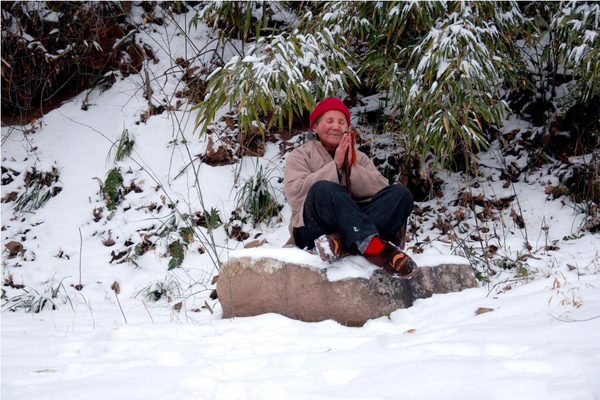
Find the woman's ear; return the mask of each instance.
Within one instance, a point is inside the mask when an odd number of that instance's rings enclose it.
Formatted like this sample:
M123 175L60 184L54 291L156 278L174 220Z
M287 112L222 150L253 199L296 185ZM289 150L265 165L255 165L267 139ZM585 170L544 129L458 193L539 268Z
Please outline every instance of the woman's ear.
M317 133L316 127L318 126L319 121L318 121L314 123L311 129L311 130L315 135L319 135Z

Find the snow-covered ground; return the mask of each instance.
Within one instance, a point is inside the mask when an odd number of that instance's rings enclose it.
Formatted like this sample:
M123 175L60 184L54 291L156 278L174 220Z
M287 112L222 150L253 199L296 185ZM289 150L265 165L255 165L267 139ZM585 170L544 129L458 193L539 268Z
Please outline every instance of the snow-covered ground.
M334 322L306 323L271 314L248 318L222 319L218 300L210 299L216 254L224 261L232 254L244 254L243 243L228 238L223 225L213 231L216 253L198 239L188 245L182 267L168 271L167 245L175 233L160 239L149 237L156 247L129 263L115 257L172 219L173 207L190 214L215 207L225 223L236 206L234 176L251 177L259 165L267 166L279 177L286 160L276 143L269 143L261 160L246 158L240 166L198 167L198 188L190 161L206 151L207 141L193 132L195 114L181 110L154 115L140 124L140 115L148 108L139 75L118 80L108 91L90 93L88 111L81 111L83 93L28 127L2 127L2 167L19 173L10 173L14 181L2 186L2 197L14 191L22 193L25 172L32 167L45 171L58 168L60 192L37 211L13 212L14 201L2 203L3 287L6 291L1 318L2 399L175 399L371 399L600 399L600 238L597 234L575 235L583 217L574 213L569 200L547 198L544 185L557 184L552 165L506 189L492 167L499 163L495 149L481 156L481 164L489 166L491 179L477 189L488 198L499 199L516 194L525 225L519 229L508 209L499 214L506 220L486 222L489 232L497 232L499 251L515 260L528 240L533 256L525 259L527 275L501 270L480 288L418 300L414 306L371 321L361 328L345 327ZM456 257L458 246L431 226L439 215L460 209L454 202L466 184L459 175L444 174L444 198L418 204L423 209L430 205L429 214L410 217L421 228L407 245L421 266ZM287 222L291 213L280 192L283 221L251 231L248 242L258 237L268 243L250 253L286 258L330 269L330 280L369 275L370 263L338 263L328 266L308 253L281 248L288 238ZM185 56L185 43L172 24L138 36L155 48L160 62L148 64L157 103L175 104L180 74L164 75L176 56ZM142 192L130 191L115 214L108 212L99 184L113 167L120 167L127 187L133 182ZM39 313L7 311L27 290L37 300L49 295L58 309L47 307ZM131 157L115 163L112 145L126 129L137 140ZM200 49L211 35L202 25L190 35ZM18 240L25 250L12 259L3 245ZM170 298L151 301L150 294L161 285ZM510 120L505 130L526 129L520 121ZM273 180L279 191L282 183Z
M394 312L390 317L370 321L363 328L348 328L334 322L304 323L273 314L232 320L200 318L185 312L174 314L165 309L151 309L152 320L141 305L127 307L128 324L124 322L116 305L111 301L92 305L93 314L83 305L75 312L47 312L34 316L21 313L3 315L2 340L2 399L62 399L74 396L89 399L144 399L150 397L172 399L498 399L597 399L600 395L598 321L564 322L553 319L565 311L558 298L548 306L549 300L555 295L548 280L539 280L498 296L488 296L485 289L471 289L461 293L442 295L419 301L411 308ZM568 284L586 303L571 316L581 320L596 315L600 303L599 278L595 277ZM478 307L494 308L492 312L475 316Z

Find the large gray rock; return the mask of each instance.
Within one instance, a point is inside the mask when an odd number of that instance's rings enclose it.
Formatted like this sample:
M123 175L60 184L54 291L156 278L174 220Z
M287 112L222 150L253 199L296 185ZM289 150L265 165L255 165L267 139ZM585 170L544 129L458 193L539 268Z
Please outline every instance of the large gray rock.
M364 324L367 320L387 315L400 308L410 307L416 299L429 297L436 293L448 293L479 286L469 265L449 264L420 268L419 273L410 281L400 280L391 276L380 269L375 270L369 279L359 278L351 278L333 282L329 281L325 270L305 265L296 264L271 258L253 259L249 257L232 258L221 268L217 285L217 293L223 309L223 317L227 318L258 315L266 313L277 313L295 319L310 322L332 319L346 325L357 326Z

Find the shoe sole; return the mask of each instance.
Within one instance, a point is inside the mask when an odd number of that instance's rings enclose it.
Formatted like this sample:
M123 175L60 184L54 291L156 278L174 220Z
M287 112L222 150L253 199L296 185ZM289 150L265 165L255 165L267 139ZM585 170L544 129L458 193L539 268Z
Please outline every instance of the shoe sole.
M393 273L393 276L396 277L401 280L409 280L413 278L417 273L419 269L420 268L416 267L408 274L404 275L399 275L401 274L397 272Z
M395 256L390 264L390 268L394 271L393 274L398 276L399 279L407 280L413 278L416 274L418 270L418 266L412 260L408 255L403 252L401 252ZM412 271L407 274L403 275L397 270L393 266L399 258L401 264L403 260L405 262L401 266L400 271L410 262L414 264Z
M339 257L340 250L339 245L334 239L333 243L336 248L331 248L331 243L327 237L327 236L323 235L315 239L315 245L317 252L322 260L328 262L332 262L336 261Z

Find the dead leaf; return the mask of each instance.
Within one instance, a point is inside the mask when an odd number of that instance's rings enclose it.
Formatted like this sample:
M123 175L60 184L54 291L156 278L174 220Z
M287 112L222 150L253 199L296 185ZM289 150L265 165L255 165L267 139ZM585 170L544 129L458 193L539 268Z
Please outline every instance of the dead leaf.
M457 221L463 221L465 218L465 212L459 209L458 209L454 211L454 216Z
M17 200L18 196L18 193L16 192L9 192L11 193L7 193L4 197L3 196L1 202L4 203L11 202Z
M525 227L525 222L523 216L519 214L513 209L512 208L510 215L515 223L520 229L524 229Z
M180 311L182 307L182 302L178 302L180 303L176 303L172 308L173 311Z
M212 285L216 284L219 278L219 275L215 275L212 279L211 283Z
M120 294L120 284L116 281L112 284L111 288L116 294Z
M211 135L210 137L209 135L208 140L206 152L206 156L209 158L211 158L213 157L215 153L214 146L214 142Z
M229 238L234 239L239 241L243 241L249 238L250 234L244 231L243 231L241 226L231 226L231 230L228 234Z
M490 308L483 307L479 307L475 312L476 315L480 315L486 313L488 313L494 311L494 309Z
M9 252L9 257L7 258L12 258L16 257L19 253L23 252L23 245L19 242L15 241L11 241L11 242L5 244L5 246Z
M233 118L229 116L226 116L225 118L225 122L227 126L231 129L233 129L235 128L235 124Z
M244 248L254 248L259 247L267 243L265 239L261 239L263 240L254 240L244 243Z
M119 252L115 252L114 249L111 253L112 259L108 262L111 263L114 261L117 261L122 259L126 254L127 256L127 251L124 250ZM120 264L122 262L121 260Z
M205 306L212 315L214 313L213 310L205 300Z
M405 334L412 334L416 333L416 329L410 329L406 331Z
M559 280L555 277L552 288L552 290L555 290L561 287L562 286Z
M566 264L570 272L571 271L572 271L576 269L576 267L570 264Z
M102 214L103 210L103 207L99 207L93 209L94 222L97 222L101 220L103 216Z

